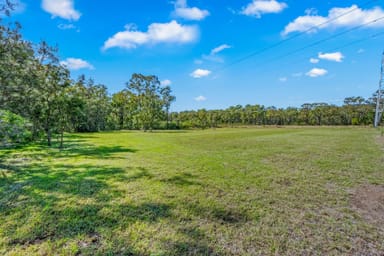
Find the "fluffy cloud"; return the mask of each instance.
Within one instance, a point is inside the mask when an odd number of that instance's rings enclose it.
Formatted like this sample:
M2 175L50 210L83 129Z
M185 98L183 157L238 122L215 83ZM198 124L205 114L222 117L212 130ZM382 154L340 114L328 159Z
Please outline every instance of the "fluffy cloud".
M361 25L375 20L384 17L384 11L380 7L376 7L371 9L364 10L360 8L356 5L352 5L351 7L341 8L333 8L328 12L328 16L325 17L317 15L312 12L307 12L306 16L301 16L297 18L291 22L287 25L281 35L288 35L288 34L296 31L301 32L306 32L313 33L320 29L331 28L347 27L351 27ZM368 27L384 27L384 23L383 20L366 25ZM346 16L345 13L349 13Z
M103 48L105 50L110 48L117 47L129 49L135 48L140 45L148 44L167 43L189 43L197 40L199 33L197 26L184 26L180 24L175 21L172 21L168 23L154 23L148 26L147 32L137 31L135 27L130 25L125 26L125 31L117 33L105 42Z
M53 15L51 16L54 17L60 17L64 19L71 20L75 20L75 21L79 19L81 15L81 13L74 9L74 1L72 0L43 0L42 3L42 8L47 12Z
M310 58L309 62L310 60L310 63L315 64L319 63L320 60L315 58Z
M314 68L305 74L310 77L317 77L326 75L328 72L327 70L319 68Z
M177 0L175 4L175 10L173 14L174 16L189 20L201 20L210 15L209 11L205 10L202 10L196 7L188 7L187 4L186 0Z
M68 58L65 60L60 62L61 65L65 66L69 69L71 70L88 69L94 69L93 65L92 65L88 62L84 60L77 58Z
M340 52L335 52L333 53L319 53L318 56L319 59L330 60L328 61L342 62L342 61L344 57L342 53Z
M168 79L161 81L161 85L164 86L170 86L172 83L172 81Z
M195 98L194 97L195 101L196 101L200 102L208 100L207 99L207 98L201 95L199 96Z
M212 73L211 72L210 70L200 69L196 69L195 71L190 74L190 76L192 76L194 78L200 78L208 76Z
M249 16L254 16L257 18L261 18L262 14L273 13L279 13L283 11L284 9L288 7L286 3L281 3L275 0L253 0L253 2L249 3L247 6L242 8L241 14L243 14Z

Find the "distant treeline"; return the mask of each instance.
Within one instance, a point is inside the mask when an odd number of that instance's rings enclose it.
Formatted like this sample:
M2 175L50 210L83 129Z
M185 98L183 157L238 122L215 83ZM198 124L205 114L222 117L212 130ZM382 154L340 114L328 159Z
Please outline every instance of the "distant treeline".
M274 107L267 107L260 105L249 105L243 106L239 105L233 106L223 110L207 110L203 109L195 111L184 111L177 113L171 113L172 125L181 128L196 128L223 127L223 126L230 127L241 125L249 126L256 125L372 125L374 119L376 100L376 93L369 100L362 97L351 97L345 98L343 106L331 105L324 103L306 103L299 107L278 108Z

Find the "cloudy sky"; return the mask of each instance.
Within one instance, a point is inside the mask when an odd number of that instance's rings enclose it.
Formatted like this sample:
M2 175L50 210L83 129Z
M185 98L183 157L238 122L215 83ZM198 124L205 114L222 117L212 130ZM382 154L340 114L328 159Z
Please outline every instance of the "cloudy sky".
M20 21L23 27L22 33L26 39L36 42L43 40L59 45L62 64L71 69L74 78L83 73L108 87L111 93L121 90L134 72L158 76L164 85L170 85L177 98L172 110L225 108L231 105L260 104L279 107L298 106L307 102L324 102L332 104L341 104L344 98L350 96L368 97L378 88L381 56L384 46L384 1L347 1L241 0L211 1L205 0L119 0L99 1L73 0L19 0L19 5L12 19Z

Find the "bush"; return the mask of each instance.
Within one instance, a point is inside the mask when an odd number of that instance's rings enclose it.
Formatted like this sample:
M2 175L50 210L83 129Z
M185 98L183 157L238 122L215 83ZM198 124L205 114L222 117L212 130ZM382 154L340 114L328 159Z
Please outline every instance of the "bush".
M9 111L4 110L0 110L0 147L11 146L15 144L25 143L31 140L32 134L30 130L31 126L29 122L24 118Z

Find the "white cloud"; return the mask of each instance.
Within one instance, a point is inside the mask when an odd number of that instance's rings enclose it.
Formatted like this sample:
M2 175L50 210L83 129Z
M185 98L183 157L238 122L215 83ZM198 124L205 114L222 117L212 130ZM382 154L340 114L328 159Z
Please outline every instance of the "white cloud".
M200 69L196 69L195 71L190 74L190 76L192 76L194 78L200 78L208 76L212 73L211 72L210 70Z
M230 47L232 46L225 44L223 44L219 46L211 50L211 51L210 55L214 55L226 49L232 48Z
M320 60L315 58L310 58L309 62L310 60L310 63L316 64L319 63Z
M342 62L342 61L344 57L342 53L340 52L335 52L333 53L319 53L318 56L319 59L330 60L328 61Z
M211 50L210 54L208 55L202 55L202 59L215 62L223 63L225 61L220 57L216 55L226 49L233 48L229 45L227 44L223 44Z
M261 18L262 14L273 13L279 13L283 11L284 9L288 7L286 3L281 3L275 0L254 0L241 10L241 14L243 14L249 16L254 16L257 18Z
M278 79L280 80L279 81L284 83L285 82L289 81L288 80L288 78L286 77L282 77Z
M76 26L73 24L60 24L59 23L58 28L62 30L67 30L76 29Z
M329 15L325 17L317 15L312 12L308 13L308 11L305 16L301 16L297 18L291 22L287 25L282 33L284 36L296 31L299 32L306 32L313 33L320 29L330 28L349 27L358 26L375 20L384 17L384 11L379 7L375 7L371 9L364 10L360 8L356 5L352 5L351 7L341 8L333 8L329 10L328 14ZM381 21L371 23L366 27L384 27L384 23L381 19ZM348 13L347 16L343 14ZM310 29L314 27L317 28Z
M65 60L60 62L60 64L67 67L67 68L71 70L88 69L92 70L94 69L93 65L92 65L88 62L84 60L77 58L68 58Z
M201 95L199 96L195 98L194 97L195 101L196 101L200 102L208 100L207 99L207 98Z
M168 79L161 81L161 85L164 86L170 86L172 83L172 81Z
M314 68L305 74L310 77L317 77L326 75L328 72L327 70L319 68Z
M75 21L79 19L81 15L81 13L74 9L74 1L72 0L43 0L42 3L42 8L47 12L53 15L51 16L54 17L58 17L69 20L75 20Z
M188 7L187 4L186 0L177 0L175 4L175 10L173 13L174 16L189 20L201 20L210 15L209 11L205 10L202 10L196 7Z
M125 26L125 31L117 33L105 42L103 48L104 50L115 47L125 48L128 49L137 48L137 46L146 44L169 43L188 43L196 41L198 37L199 33L197 26L192 26L182 25L175 21L172 21L168 23L154 23L148 26L147 32L137 31L135 27L130 24Z
M361 54L365 52L365 49L360 48L357 52L359 54Z

